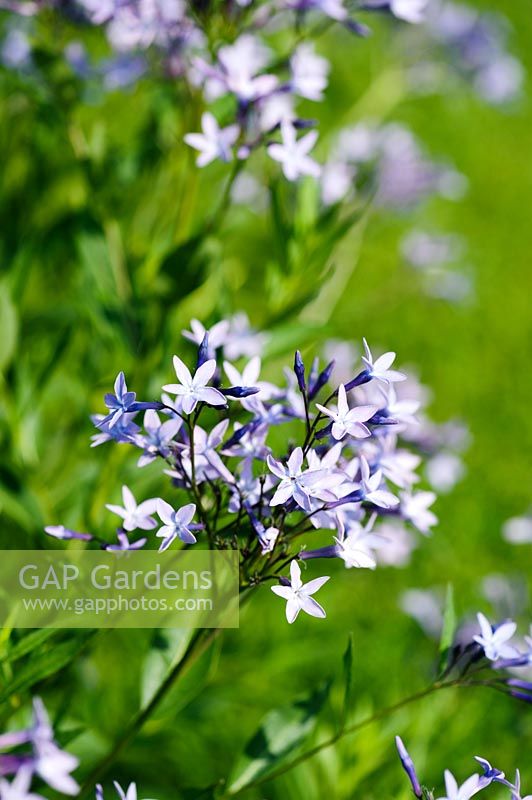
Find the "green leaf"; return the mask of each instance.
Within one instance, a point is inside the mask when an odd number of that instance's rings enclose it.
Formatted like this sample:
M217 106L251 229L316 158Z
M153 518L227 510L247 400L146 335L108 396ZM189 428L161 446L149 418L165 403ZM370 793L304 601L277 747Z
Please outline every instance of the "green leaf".
M444 672L448 665L449 655L453 644L456 627L456 615L454 601L454 592L452 584L448 584L447 590L443 620L442 632L440 640L439 650L440 656L440 662L439 666L440 672Z
M70 663L80 652L94 632L90 630L77 633L72 639L51 648L42 653L31 658L18 672L0 693L0 703L4 703L15 693L26 691L44 679L54 675Z
M0 655L0 663L7 661L11 663L22 657L31 653L49 639L57 634L57 630L53 628L45 628L31 631L30 633L9 648L6 653Z
M15 352L18 333L18 319L16 309L12 301L11 296L5 281L0 283L0 371L5 370L9 365Z
M273 710L267 714L258 730L247 744L243 754L237 763L229 782L228 794L235 794L250 783L259 779L264 779L273 770L281 765L285 759L301 746L315 728L317 718L329 694L330 682L325 682L308 697L296 701L289 706Z
M342 708L340 729L342 730L345 725L349 711L351 701L352 689L353 648L353 636L351 632L349 636L346 650L343 657L344 692L343 708Z

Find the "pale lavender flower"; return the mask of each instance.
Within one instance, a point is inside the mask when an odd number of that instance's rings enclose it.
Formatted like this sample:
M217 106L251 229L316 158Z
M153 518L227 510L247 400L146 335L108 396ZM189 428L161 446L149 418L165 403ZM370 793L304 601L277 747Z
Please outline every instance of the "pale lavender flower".
M412 532L403 525L395 522L386 522L379 527L379 536L384 540L384 544L376 553L377 561L379 565L399 568L404 567L410 562L412 552L416 546L416 542Z
M61 793L69 795L76 795L79 791L79 786L70 773L77 768L79 762L77 758L58 747L53 738L53 733L46 710L40 698L33 698L34 721L31 731L31 740L33 748L33 757L32 762L35 772L52 788Z
M273 551L279 535L279 529L275 527L271 526L265 530L261 538L261 553L264 555Z
M179 37L180 27L186 5L180 0L142 0L138 3L119 3L107 27L107 34L112 45L119 50L130 50L138 48L147 48L152 45L166 47Z
M123 519L123 528L127 531L132 531L138 528L145 530L150 530L156 527L157 523L153 516L157 508L157 498L150 499L137 504L135 497L129 488L125 484L122 488L123 507L112 504L106 504L106 508Z
M119 7L119 0L78 0L79 4L84 8L93 23L97 25L103 24L111 19L116 11Z
M4 778L0 778L0 798L3 800L44 800L43 795L38 795L30 791L31 783L33 775L33 768L31 764L21 765L11 783Z
M125 791L115 780L113 784L117 793L119 800L137 800L137 788L135 783L130 783L127 789ZM96 789L96 800L104 800L103 786L97 784Z
M458 236L451 234L434 234L423 231L413 230L401 241L401 251L406 260L414 267L418 269L426 269L451 263L460 258L463 253L463 242Z
M323 100L323 93L327 86L327 76L330 69L329 62L324 58L316 54L313 45L309 43L303 43L296 48L290 60L291 76L290 86L294 93L310 100L319 101Z
M396 507L399 503L398 498L386 489L381 488L383 484L382 470L377 470L372 475L367 459L361 454L359 458L360 480L360 489L363 499L379 507L387 509Z
M106 405L111 412L99 423L99 427L104 424L107 424L110 429L119 421L124 414L136 411L136 392L128 392L126 383L124 373L120 372L115 380L114 389L115 394L106 394L104 399Z
M427 10L430 0L369 0L364 7L367 10L374 10L385 9L398 19L413 24L419 24L425 20Z
M147 538L142 538L134 542L130 542L126 533L119 530L117 533L118 544L107 545L104 549L111 551L128 551L142 549L147 542Z
M144 58L127 54L122 54L117 57L105 60L100 63L98 70L102 77L104 86L107 90L112 91L118 89L124 89L133 85L147 72L148 65Z
M294 448L286 467L271 457L266 457L270 471L281 480L270 503L271 506L284 504L292 498L299 506L307 511L311 511L311 497L326 498L329 494L331 500L336 500L335 496L330 494L329 490L338 486L345 478L341 475L327 475L326 470L302 470L304 457L302 447Z
M469 800L483 788L479 783L480 780L478 774L473 775L469 778L459 787L455 778L449 770L446 770L444 774L446 791L446 795L437 800Z
M355 438L365 438L371 436L371 432L364 423L371 419L377 411L379 407L370 405L349 408L345 386L341 384L338 390L338 403L336 411L330 410L320 404L316 404L318 409L333 420L332 431L332 435L336 440L340 440L347 434Z
M208 336L208 344L211 355L210 358L214 357L214 351L226 344L230 326L229 320L223 320L215 324L209 329L205 328L203 324L198 319L192 319L190 323L191 331L185 330L182 331L183 336L200 347L204 340L206 335Z
M283 121L281 128L282 144L274 143L268 145L268 153L271 158L281 163L284 175L288 180L293 181L303 175L309 175L317 178L320 174L320 166L308 154L316 143L318 136L317 131L310 131L298 140L295 127L289 123Z
M205 81L206 94L209 99L213 99L225 93L233 93L242 104L254 102L269 95L277 88L278 82L277 76L269 74L258 74L265 66L269 58L270 52L257 38L249 34L244 34L232 44L221 47L217 54L217 64L212 66L200 58L195 58L194 65Z
M27 67L31 64L31 46L28 37L24 31L17 29L8 30L8 32L0 47L0 60L8 69L23 69Z
M363 340L365 355L362 359L368 373L371 377L386 384L406 380L406 376L402 373L395 370L389 369L395 360L396 356L395 352L387 352L375 360L373 358L372 353L365 338Z
M385 400L385 409L389 416L404 425L417 425L419 421L416 416L421 406L420 401L415 399L398 399L394 384L389 384L386 388L385 393L379 388Z
M346 568L358 568L375 569L377 565L374 550L383 546L383 539L378 535L371 532L377 515L372 515L365 526L355 522L346 531L343 521L339 518L339 535L335 539L337 546L337 555L344 561Z
M259 390L256 397L262 401L279 394L279 389L272 384L259 380L261 368L261 360L259 356L254 356L248 362L241 372L227 361L224 361L223 366L225 372L232 386L249 387L255 387ZM243 397L242 404L244 407L249 409L249 399Z
M54 525L52 526L46 526L44 529L47 534L59 540L74 540L89 541L93 538L91 534L87 533L81 533L65 527L64 525Z
M401 506L400 508L402 516L413 524L421 533L425 534L429 533L431 527L436 524L438 520L434 513L429 510L429 506L436 500L436 496L433 492L421 491L413 494L408 492L400 492L400 498Z
M239 125L231 125L225 128L220 128L216 119L211 113L205 112L202 116L202 133L189 133L184 136L184 141L200 153L196 161L197 166L204 167L216 159L226 162L232 160L232 146L237 140L239 133Z
M483 785L483 789L494 781L498 783L502 783L508 786L510 786L506 780L505 782L505 773L492 766L490 762L483 758L475 755L475 760L480 764L483 769L483 774L480 779L480 781Z
M442 603L440 597L435 590L411 588L401 593L399 600L399 606L403 612L415 620L426 635L434 639L438 639L441 635L443 620Z
M202 364L192 377L188 368L178 356L174 356L173 362L179 384L168 384L163 386L163 390L183 397L183 412L189 415L193 412L198 402L204 402L211 405L218 406L226 405L226 399L220 391L207 385L212 378L216 370L216 362L213 358Z
M509 640L514 636L517 627L515 622L511 621L506 622L497 627L493 628L487 619L482 613L478 613L477 618L481 631L481 635L475 635L472 639L482 647L487 658L491 661L515 657L517 653L516 649L508 644Z
M294 96L286 92L277 92L261 100L258 108L259 116L259 124L260 130L267 132L272 131L283 123L294 124L297 118L297 116L294 106ZM261 199L259 194L256 201Z
M157 506L157 512L159 516L164 524L159 530L156 535L163 540L160 547L160 551L164 551L178 538L186 544L193 544L197 542L196 538L192 532L190 525L196 511L196 505L191 503L175 510L166 501L159 499Z
M144 452L140 457L138 461L138 466L143 467L152 462L159 455L166 457L170 452L168 446L172 441L180 429L183 423L182 419L177 416L162 423L157 413L153 410L149 410L145 412L144 421L144 428L146 435L139 437L139 443L142 447Z
M228 511L231 513L238 513L242 506L243 501L246 506L256 506L260 500L274 485L274 479L272 475L267 475L260 478L254 475L252 459L245 459L241 464L235 479L232 476L230 490L231 493L228 505Z
M528 516L524 516L522 517L513 517L506 521L503 526L503 536L505 540L513 544L532 544L532 518Z
M328 161L322 169L321 178L321 194L324 205L332 205L344 199L351 189L353 189L356 175L356 168L343 161Z
M286 582L286 584L271 587L272 592L281 597L287 601L286 610L286 616L287 620L290 624L294 622L301 610L312 616L320 618L325 618L326 614L324 610L312 596L316 592L329 580L329 576L326 576L314 579L304 585L301 580L301 570L296 560L292 560L290 567L291 580Z
M343 4L343 0L285 0L285 5L289 8L302 12L312 10L317 10L337 21L344 22L348 19L348 13Z
M229 420L222 420L209 433L199 426L194 427L194 455L196 474L196 480L200 481L209 477L220 477L229 484L234 482L233 477L223 462L217 451L222 443L229 424ZM192 476L190 446L183 449L183 465L190 476Z
M271 449L264 443L268 434L268 426L264 424L241 425L240 423L235 423L234 430L234 434L226 444L221 452L225 455L241 458L247 460L265 460Z
M521 796L521 782L520 771L516 769L516 774L514 786L512 788L512 800L532 800L532 795Z
M392 14L396 17L410 23L416 24L423 22L425 18L427 8L429 4L429 0L390 0L390 9Z
M443 493L451 491L457 483L461 480L465 473L465 468L462 459L454 453L444 452L437 454L427 461L426 466L426 474L429 482L438 492Z
M397 486L404 489L419 481L419 477L416 475L415 470L421 463L421 458L420 456L405 449L397 449L397 441L395 436L388 436L384 441L381 453L378 458L378 465L385 477Z
M0 0L0 10L5 10L13 12L23 16L31 17L37 14L39 10L40 3L29 0Z
M224 355L230 362L242 356L250 358L261 353L270 338L268 333L256 331L250 324L248 316L243 311L233 315L229 321L229 329L224 346Z
M114 441L118 443L125 443L130 444L135 442L136 438L140 431L139 426L133 421L137 414L136 411L132 413L124 413L111 428L108 421L109 417L101 414L92 415L91 419L96 427L99 429L99 433L91 436L91 447L95 447L110 441Z

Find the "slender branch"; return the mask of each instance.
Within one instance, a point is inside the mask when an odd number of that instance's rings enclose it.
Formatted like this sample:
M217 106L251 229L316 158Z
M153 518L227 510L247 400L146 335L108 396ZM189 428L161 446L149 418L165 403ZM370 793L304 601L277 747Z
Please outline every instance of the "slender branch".
M485 685L478 682L464 682L461 678L444 683L437 682L428 687L376 712L354 724L340 729L334 735L304 752L287 763L281 766L264 776L249 782L234 792L228 791L223 797L235 797L243 792L277 778L326 749L330 748L345 736L357 732L365 727L370 725L405 707L426 697L441 689Z
M123 751L137 736L150 718L166 697L177 681L203 652L221 630L217 629L200 629L194 635L181 659L169 672L149 702L137 712L126 729L117 740L108 754L91 772L86 779L78 797L83 798L94 791L94 785L102 779Z

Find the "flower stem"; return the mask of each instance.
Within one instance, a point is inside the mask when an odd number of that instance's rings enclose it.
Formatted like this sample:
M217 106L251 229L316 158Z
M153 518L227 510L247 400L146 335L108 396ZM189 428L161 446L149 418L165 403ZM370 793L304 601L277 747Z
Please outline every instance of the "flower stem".
M441 689L473 685L459 679L443 683L437 682L428 687L376 712L369 716L349 726L343 726L332 736L302 753L298 756L264 776L249 782L234 792L228 791L223 798L234 797L252 788L277 778L326 749L330 748L346 735L357 732L365 727L374 723L403 708L428 696Z
M78 796L79 798L83 798L94 791L94 785L102 779L123 751L136 737L146 723L168 694L177 681L204 651L219 633L220 629L199 629L194 635L181 659L175 664L148 703L137 712L126 729L115 743L109 753L91 772L86 779Z

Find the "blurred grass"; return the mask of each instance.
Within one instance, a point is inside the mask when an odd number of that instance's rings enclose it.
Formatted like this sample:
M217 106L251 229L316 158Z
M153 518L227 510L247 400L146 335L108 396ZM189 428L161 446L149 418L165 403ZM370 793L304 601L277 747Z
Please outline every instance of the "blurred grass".
M459 415L474 434L464 482L438 502L439 525L433 537L423 542L407 570L347 573L339 569L322 596L329 611L325 625L305 618L289 629L276 600L263 590L243 613L240 631L229 633L213 660L200 663L184 686L122 759L115 777L138 780L142 796L175 798L176 787L205 785L225 775L266 711L312 689L331 673L339 675L348 632L354 631L356 713L362 715L422 686L429 680L436 647L397 607L397 596L407 587L455 586L459 613L490 609L480 586L486 575L501 574L530 588L531 548L507 546L499 534L504 519L524 512L530 504L530 456L532 441L530 356L532 340L529 209L532 196L532 105L528 96L516 110L500 113L483 105L468 92L397 101L393 59L386 46L389 34L383 27L370 43L330 34L323 45L334 56L335 74L329 105L318 109L325 135L360 114L359 99L384 68L391 79L380 92L371 91L361 105L367 113L389 113L411 125L434 155L448 156L471 181L468 196L459 204L432 202L415 220L466 236L476 277L476 302L460 307L424 296L417 275L402 265L396 244L412 220L378 213L371 216L361 248L355 234L344 242L335 260L338 273L349 277L338 303L314 305L318 332L296 327L298 303L316 275L305 273L305 249L288 270L270 218L239 207L226 216L222 230L201 249L188 239L217 203L224 178L221 168L197 173L180 139L190 123L180 111L185 101L170 84L146 82L127 94L87 95L57 61L46 65L51 82L28 89L24 80L3 72L0 78L0 143L3 154L0 313L1 544L5 547L44 546L42 524L59 522L88 528L107 524L101 508L127 478L147 491L159 483L154 470L138 474L125 447L88 449L89 413L101 409L101 396L121 367L140 394L149 398L170 375L170 355L183 346L180 331L192 314L208 320L244 307L257 325L284 319L290 335L303 330L309 347L326 335L360 341L361 337L398 351L401 363L413 363L434 393L433 413L437 420ZM453 692L434 697L352 737L251 796L267 798L407 798L409 794L393 749L393 733L403 734L427 783L439 783L444 766L464 777L473 770L472 756L480 753L508 771L520 765L525 788L531 786L532 719L527 709L492 695ZM77 720L94 728L76 746L89 762L104 752L106 739L119 733L137 704L151 633L102 634L92 651L46 687L61 703L69 697ZM532 22L528 0L481 6L504 11L513 22L512 46L532 72ZM186 115L193 119L199 109L187 103Z

